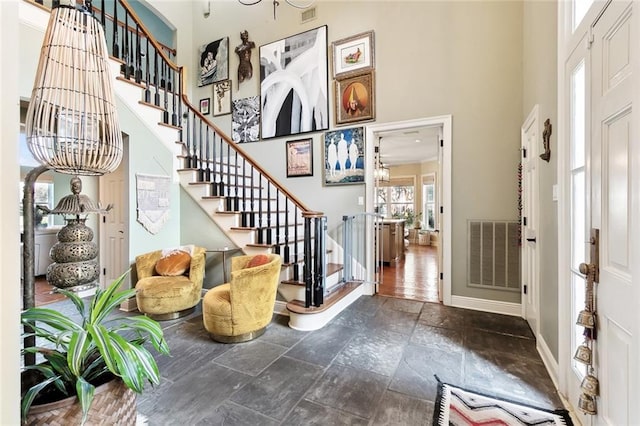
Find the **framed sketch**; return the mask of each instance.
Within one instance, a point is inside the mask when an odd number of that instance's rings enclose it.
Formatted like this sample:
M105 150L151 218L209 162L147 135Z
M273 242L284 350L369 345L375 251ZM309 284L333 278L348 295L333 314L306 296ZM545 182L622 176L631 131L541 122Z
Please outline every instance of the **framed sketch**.
M287 141L286 144L287 177L313 176L313 153L312 138L299 140Z
M219 116L229 114L231 113L231 80L227 79L213 84L213 109L212 116Z
M259 96L255 96L232 101L232 140L237 143L254 142L259 141L260 119L260 101Z
M199 111L204 115L208 115L210 112L210 98L205 98L200 100Z
M373 72L357 75L336 80L335 87L335 121L336 125L346 124L350 123L375 119L375 100L374 93L375 85Z
M324 135L324 185L363 184L365 177L364 152L365 147L364 134L364 127L353 127L327 132Z
M368 31L343 39L332 42L333 60L333 77L335 78L356 72L362 72L374 69L374 31Z
M261 128L262 138L279 137L329 129L327 62L327 26L323 26L260 47L260 86L262 113Z
M201 46L199 50L198 60L198 68L199 72L197 81L197 85L200 87L211 84L215 82L225 80L229 78L229 68L228 45L229 45L228 37L223 38Z

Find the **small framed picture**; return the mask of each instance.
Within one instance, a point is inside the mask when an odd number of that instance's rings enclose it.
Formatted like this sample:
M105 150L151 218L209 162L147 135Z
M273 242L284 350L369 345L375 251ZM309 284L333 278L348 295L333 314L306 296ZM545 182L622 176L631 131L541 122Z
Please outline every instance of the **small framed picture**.
M357 72L362 72L374 69L374 31L368 31L350 37L332 42L333 58L333 77L336 78Z
M357 75L336 80L335 87L335 123L338 125L375 119L375 104L374 91L375 85L373 72Z
M292 177L313 176L313 151L312 138L307 139L286 141L286 149L287 177Z
M354 184L363 184L365 175L364 155L365 151L364 127L352 127L326 132L324 135L324 141L323 145L324 149L324 186Z
M224 81L213 83L213 109L212 116L219 116L229 114L231 113L231 80L224 80Z
M210 98L205 98L200 100L200 113L202 113L204 115L208 115L210 112Z

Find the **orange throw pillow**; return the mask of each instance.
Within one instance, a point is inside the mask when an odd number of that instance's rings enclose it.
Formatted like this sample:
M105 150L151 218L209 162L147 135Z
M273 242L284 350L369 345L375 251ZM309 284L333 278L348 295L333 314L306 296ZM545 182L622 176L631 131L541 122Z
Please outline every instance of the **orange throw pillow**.
M190 268L191 257L189 253L179 250L175 250L165 255L158 260L155 266L156 271L159 275L166 276L177 276L182 275Z
M246 268L251 268L267 264L270 261L268 256L263 254L259 254L257 255L256 255L247 263Z

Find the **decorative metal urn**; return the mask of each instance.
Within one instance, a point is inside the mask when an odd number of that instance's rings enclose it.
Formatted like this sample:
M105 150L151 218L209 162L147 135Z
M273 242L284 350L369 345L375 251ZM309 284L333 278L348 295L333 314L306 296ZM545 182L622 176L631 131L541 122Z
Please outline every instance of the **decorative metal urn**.
M80 194L82 183L77 175L70 180L72 193L62 198L54 210L42 209L49 213L73 216L64 218L67 223L57 234L58 242L51 248L50 256L54 263L48 266L46 277L48 282L56 287L74 291L78 291L97 286L99 275L98 246L93 240L94 234L92 229L85 224L88 213L106 213L112 208L111 204L103 209L100 205L96 205L85 195Z

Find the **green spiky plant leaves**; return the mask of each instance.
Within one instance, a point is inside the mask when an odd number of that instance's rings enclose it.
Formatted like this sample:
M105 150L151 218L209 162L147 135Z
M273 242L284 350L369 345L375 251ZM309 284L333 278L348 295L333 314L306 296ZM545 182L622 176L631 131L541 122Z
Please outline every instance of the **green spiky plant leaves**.
M30 387L22 397L21 414L24 421L34 400L44 389L53 387L64 397L76 395L81 405L84 423L92 403L95 389L94 383L104 382L109 375L118 376L129 389L141 394L146 382L157 385L160 377L156 361L144 344L149 341L159 353L169 355L169 349L163 337L163 331L157 322L145 316L115 317L108 315L122 303L135 295L135 289L118 290L128 272L126 272L105 289L98 289L87 309L83 301L74 292L59 290L75 304L80 320L75 320L62 313L47 308L31 308L21 313L21 324L31 327L36 338L43 339L51 343L53 347L27 347L23 351L43 355L45 362L24 368L36 371L42 380Z

